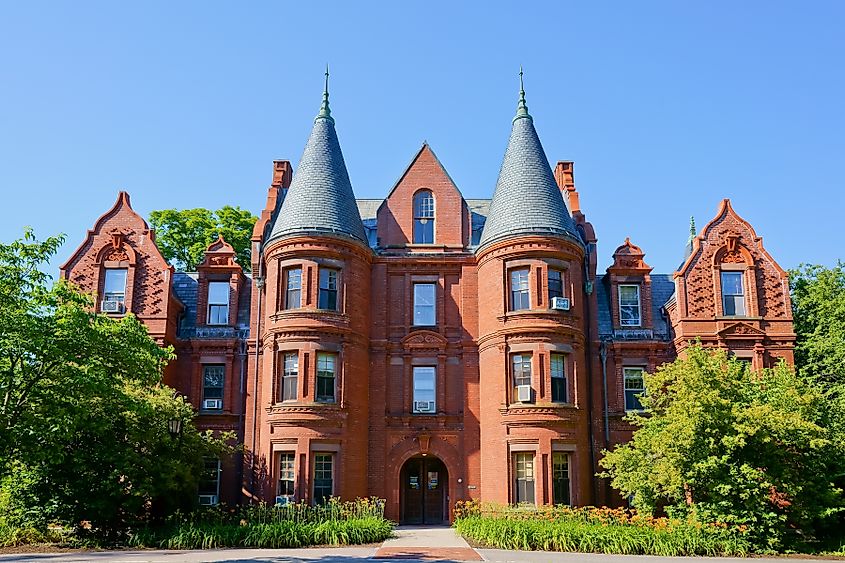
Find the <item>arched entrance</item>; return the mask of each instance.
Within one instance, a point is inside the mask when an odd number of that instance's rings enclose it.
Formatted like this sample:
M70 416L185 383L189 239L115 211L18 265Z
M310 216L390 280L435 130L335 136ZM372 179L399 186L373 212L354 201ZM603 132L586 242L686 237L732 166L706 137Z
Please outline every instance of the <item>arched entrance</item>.
M448 474L444 463L436 457L429 455L422 455L408 459L403 466L400 473L401 517L402 524L443 524L448 522Z

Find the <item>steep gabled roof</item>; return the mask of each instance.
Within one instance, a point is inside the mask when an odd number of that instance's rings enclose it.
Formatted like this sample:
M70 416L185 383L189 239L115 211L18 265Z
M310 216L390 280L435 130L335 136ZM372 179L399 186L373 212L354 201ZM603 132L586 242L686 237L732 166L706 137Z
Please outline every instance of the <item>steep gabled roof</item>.
M301 159L267 241L304 234L316 235L325 234L350 238L367 246L367 239L336 132L335 125L328 106L328 92L326 88L322 105Z
M512 237L527 235L543 235L569 238L581 242L562 196L561 191L554 179L553 173L534 126L533 119L528 113L523 90L521 89L517 114L513 121L512 130L483 232L479 242L479 249L497 241Z

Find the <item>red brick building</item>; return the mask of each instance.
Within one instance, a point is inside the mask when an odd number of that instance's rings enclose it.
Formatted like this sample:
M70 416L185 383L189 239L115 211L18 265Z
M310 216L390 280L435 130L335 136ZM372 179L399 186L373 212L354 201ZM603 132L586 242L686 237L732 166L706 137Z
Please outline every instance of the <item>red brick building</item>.
M793 333L787 278L751 227L723 200L714 219L690 238L682 265L672 274L653 274L642 250L628 239L615 250L611 267L599 274L595 231L581 210L571 161L550 168L522 93L497 185L491 200L465 200L428 144L423 145L383 200L355 200L326 94L296 173L288 161L276 161L266 204L252 235L252 264L237 264L233 250L222 238L210 245L197 273L177 272L163 260L147 223L131 209L126 192L97 222L61 274L97 296L98 309L114 316L132 312L146 323L157 342L174 345L179 358L168 367L164 380L194 402L200 428L236 431L245 445L244 459L208 462L209 473L200 493L202 502L319 500L329 495L385 497L388 517L405 522L445 522L458 499L538 503L619 504L623 501L595 476L600 451L631 439L625 413L638 407L643 374L680 355L692 339L726 350L758 369L792 357Z

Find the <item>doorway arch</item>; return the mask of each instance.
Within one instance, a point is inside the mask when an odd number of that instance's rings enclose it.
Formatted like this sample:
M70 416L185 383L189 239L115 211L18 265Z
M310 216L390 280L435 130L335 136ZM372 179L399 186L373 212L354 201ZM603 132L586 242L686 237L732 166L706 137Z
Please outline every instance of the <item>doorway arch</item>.
M400 472L400 482L399 486L401 519L401 524L441 524L448 523L448 496L449 479L446 467L442 460L435 456L423 454L409 458L404 464Z

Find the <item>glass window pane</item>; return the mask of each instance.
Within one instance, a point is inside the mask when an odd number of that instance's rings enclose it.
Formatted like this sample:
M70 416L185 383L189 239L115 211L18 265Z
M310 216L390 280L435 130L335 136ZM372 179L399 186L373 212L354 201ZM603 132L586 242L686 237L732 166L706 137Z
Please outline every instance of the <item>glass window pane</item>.
M624 380L625 410L642 410L642 406L639 397L644 391L643 368L623 368Z
M562 273L560 270L548 269L548 291L550 300L555 297L563 297L563 286Z
M722 286L722 291L723 295L743 295L742 272L721 272Z
M123 295L125 292L127 273L127 269L118 269L110 268L105 270L104 293L109 294L118 294Z
M229 304L229 282L209 282L208 287L208 304Z
M414 284L414 325L425 326L432 326L436 324L435 314L436 290L435 284Z
M419 412L434 412L434 407L436 399L436 369L432 366L416 366L413 368L414 390L413 400L414 402L414 411ZM423 409L416 403L428 403Z

